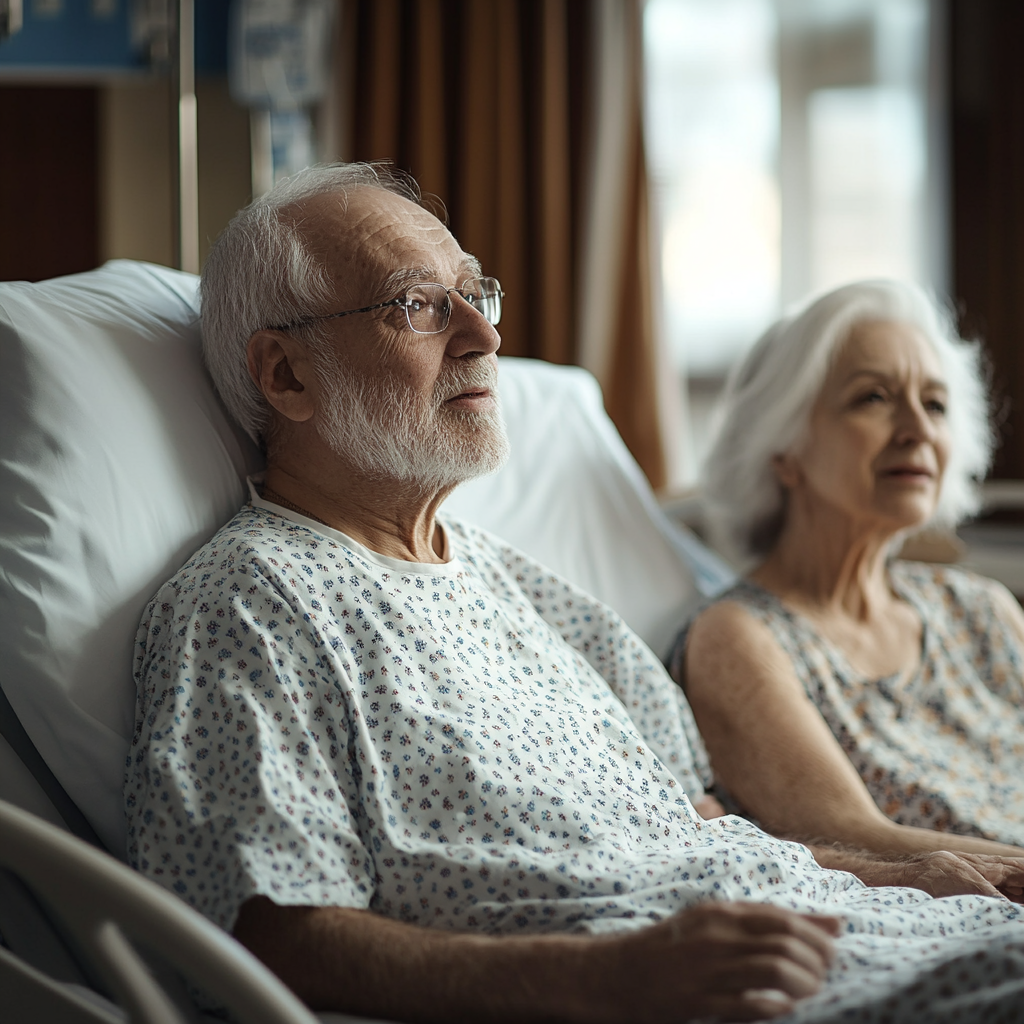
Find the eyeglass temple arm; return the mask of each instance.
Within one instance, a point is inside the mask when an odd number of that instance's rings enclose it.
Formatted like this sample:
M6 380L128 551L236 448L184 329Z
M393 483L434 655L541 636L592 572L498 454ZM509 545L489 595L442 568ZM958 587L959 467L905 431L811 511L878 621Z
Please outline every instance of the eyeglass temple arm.
M277 325L264 329L284 331L306 326L321 320L337 318L353 314L365 312L396 305L403 305L402 298L397 298L388 301L358 309L344 311L328 314L316 315L302 318L284 325Z

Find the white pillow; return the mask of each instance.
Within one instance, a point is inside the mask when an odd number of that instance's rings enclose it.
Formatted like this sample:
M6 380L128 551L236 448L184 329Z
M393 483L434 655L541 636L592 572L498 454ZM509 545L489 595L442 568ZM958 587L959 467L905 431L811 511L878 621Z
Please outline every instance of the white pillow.
M243 478L260 465L254 446L229 422L202 364L196 316L196 277L161 267L118 260L90 272L44 282L0 284L0 661L4 691L45 760L112 853L124 856L123 773L134 718L133 644L142 608L155 591L244 500Z
M661 511L647 481L606 414L599 385L587 371L525 359L500 359L499 386L511 443L510 460L498 474L461 485L445 503L442 510L485 527L616 609L659 656L665 656L685 615L704 593L710 593L732 578L728 568L690 533L669 520Z

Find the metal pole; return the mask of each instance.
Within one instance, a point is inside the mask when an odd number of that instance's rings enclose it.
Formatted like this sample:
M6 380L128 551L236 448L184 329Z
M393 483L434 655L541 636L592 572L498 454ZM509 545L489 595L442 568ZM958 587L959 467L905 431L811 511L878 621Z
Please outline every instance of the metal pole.
M178 261L180 269L197 274L200 268L199 247L199 212L197 106L195 88L194 0L178 0L177 86L178 160L178 232Z
M274 185L274 175L271 118L271 112L267 109L253 109L250 114L251 166L252 188L253 198L260 197Z

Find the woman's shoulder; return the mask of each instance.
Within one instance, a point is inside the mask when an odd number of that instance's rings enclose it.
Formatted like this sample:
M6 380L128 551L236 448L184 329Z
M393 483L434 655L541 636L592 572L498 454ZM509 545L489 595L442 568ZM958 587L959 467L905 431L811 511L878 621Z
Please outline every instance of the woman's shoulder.
M891 567L893 581L906 597L917 606L923 619L935 634L943 637L945 647L951 650L967 650L992 667L996 662L1008 664L1011 678L1020 679L1020 660L1024 655L1024 612L1014 595L1001 583L958 566L897 562Z
M686 651L695 636L700 644L749 649L751 642L758 641L763 643L766 638L776 637L783 623L791 618L779 599L769 591L749 580L741 580L722 593L705 601L694 610L678 633L669 661L669 669L678 681L683 677Z
M687 626L691 628L700 623L704 629L711 627L736 630L749 630L754 623L761 623L774 633L780 630L791 632L794 625L794 615L776 594L750 579L742 579L726 590L700 605L690 617Z
M1014 595L1000 582L955 565L895 561L890 568L891 576L897 589L918 608L923 618L933 626L947 632L963 628L978 639L999 632L1014 646L1024 645L1024 613Z
M690 618L691 622L713 610L719 610L725 607L732 609L741 608L755 614L757 618L766 613L783 613L784 609L780 600L775 594L748 578L743 578L719 593L705 600L695 609Z
M975 607L980 603L1002 606L1009 600L1015 600L1004 585L995 580L954 564L916 562L897 559L890 565L890 575L897 588L908 591L926 600L970 608Z

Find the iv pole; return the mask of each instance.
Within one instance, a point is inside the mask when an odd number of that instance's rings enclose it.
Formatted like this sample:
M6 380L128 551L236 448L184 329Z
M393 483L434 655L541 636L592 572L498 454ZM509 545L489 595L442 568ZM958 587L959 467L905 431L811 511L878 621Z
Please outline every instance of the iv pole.
M176 145L175 247L177 265L182 270L198 274L200 269L199 248L197 100L195 86L194 0L177 0L174 31L175 47L172 66L172 101L175 107Z

